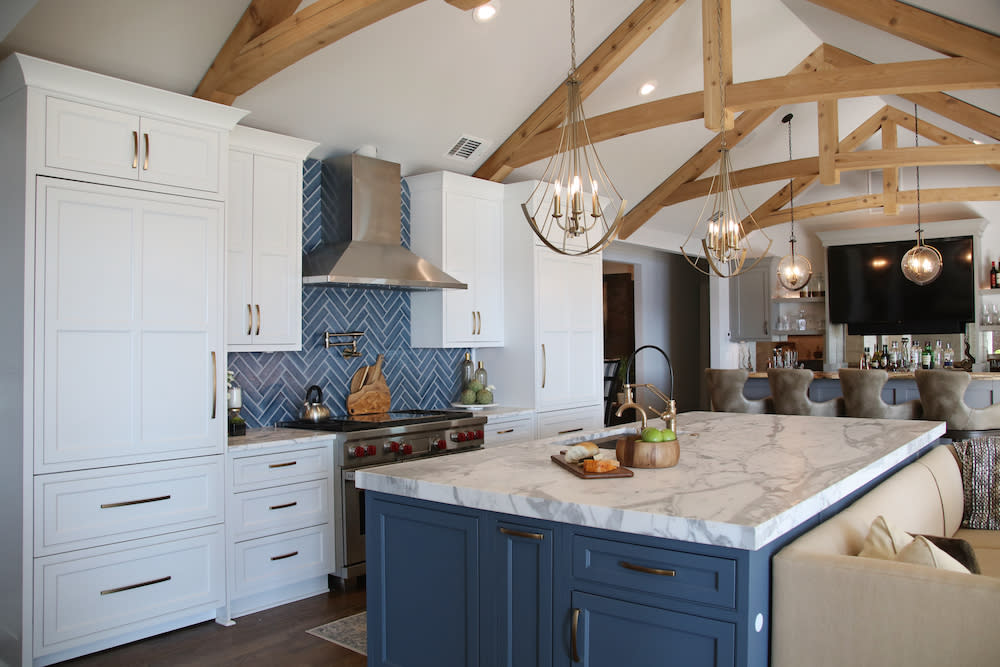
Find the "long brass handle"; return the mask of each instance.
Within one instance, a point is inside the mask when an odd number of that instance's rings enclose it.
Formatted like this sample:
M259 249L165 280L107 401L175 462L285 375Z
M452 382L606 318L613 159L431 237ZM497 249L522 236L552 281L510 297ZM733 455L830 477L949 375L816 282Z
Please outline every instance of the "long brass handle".
M505 434L513 432L516 429L511 428L509 429L508 429L497 431L497 434Z
M471 311L472 321L472 326L471 335L475 335L476 333L476 315L475 311Z
M627 561L620 561L619 565L624 568L644 573L671 577L676 576L676 571L672 570L647 567L626 562Z
M538 540L544 540L544 535L540 533L522 531L500 527L499 531L504 534L517 537Z
M251 304L247 304L248 316L248 325L247 336L251 335L253 330L253 313Z
M480 311L476 311L477 315L478 322L477 333L479 335L481 335L482 331L482 316Z
M541 388L545 389L546 380L547 364L547 360L545 344L541 343L541 348L543 360L543 373L542 377Z
M575 432L579 432L583 430L583 427L575 427L577 428L573 428L564 430L558 432L558 435L561 435Z
M275 561L289 558L298 555L299 553L298 551L294 551L289 553L277 556L274 556L270 558L271 561Z
M269 509L272 510L282 509L297 506L297 500L292 502L286 503L273 506L270 506Z
M136 169L138 165L139 144L138 135L138 131L132 131L133 139L133 159L132 168Z
M217 391L218 387L217 364L217 356L215 351L211 351L212 363L213 392L212 402L211 419L216 419L217 413Z
M161 501L171 499L170 495L156 497L143 499L100 504L100 508L104 509L121 507L133 505L142 504Z
M572 658L574 662L580 662L580 659L577 646L578 624L580 612L580 608L574 608L572 613L571 634Z
M261 327L261 310L259 304L256 304L255 306L257 317L257 325L255 335L260 335Z
M111 589L107 589L100 592L100 595L108 595L147 586L165 582L171 580L173 576L166 576L160 578L144 582Z
M278 468L291 466L296 465L297 461L292 461L290 462L285 462L277 464L269 464L269 468Z
M150 145L149 134L148 132L144 133L145 151L143 166L143 170L148 170L149 166Z

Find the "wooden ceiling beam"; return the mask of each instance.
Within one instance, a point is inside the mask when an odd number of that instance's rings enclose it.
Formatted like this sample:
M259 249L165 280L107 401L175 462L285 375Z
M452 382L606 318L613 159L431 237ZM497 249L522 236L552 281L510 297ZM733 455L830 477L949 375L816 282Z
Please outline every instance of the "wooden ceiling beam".
M481 5L486 4L489 0L445 0L446 3L464 11L472 10Z
M985 89L1000 88L1000 70L963 58L951 58L895 63L862 65L803 74L795 74L774 78L734 84L727 89L727 106L733 109L742 110L813 101L877 95L934 92L952 89Z
M919 135L941 145L972 145L975 143L968 139L952 133L921 118L919 124ZM918 127L912 114L905 112L894 107L889 107L889 117L894 124L914 132ZM990 167L1000 171L1000 165L990 165Z
M820 180L824 185L837 184L841 181L836 166L836 159L839 148L839 137L838 100L820 100L817 104L818 110L817 119L818 123Z
M771 182L793 179L799 177L817 176L819 172L819 159L815 157L808 157L778 163L774 163L737 170L731 173L732 180L740 187L746 187ZM661 202L661 206L668 206L708 195L715 178L711 176L684 183Z
M1000 70L1000 38L989 33L970 27L896 0L866 0L862 3L855 0L808 0L813 4L826 8L909 41L950 56L960 56Z
M735 116L731 108L723 109L722 96L725 88L733 83L732 65L732 37L731 0L702 0L702 32L703 70L704 86L703 91L705 128L716 132L723 128L732 129Z
M977 165L1000 164L1000 144L961 145L909 147L838 154L835 159L838 170L847 171L892 168L907 166L956 165Z
M292 15L301 0L253 0L248 6L195 90L192 96L231 106L237 95L222 92L220 88L242 48L253 39Z
M898 201L899 169L898 165L882 168L883 213L887 215L897 215L899 211ZM895 122L887 121L881 125L881 143L883 151L890 151L898 148L897 141L897 126Z
M682 5L685 0L643 0L639 5L584 61L576 70L583 100L594 90ZM475 172L474 176L488 180L501 181L513 170L509 163L512 155L529 139L539 133L559 126L565 113L566 95L564 81L560 84L539 106L496 150Z

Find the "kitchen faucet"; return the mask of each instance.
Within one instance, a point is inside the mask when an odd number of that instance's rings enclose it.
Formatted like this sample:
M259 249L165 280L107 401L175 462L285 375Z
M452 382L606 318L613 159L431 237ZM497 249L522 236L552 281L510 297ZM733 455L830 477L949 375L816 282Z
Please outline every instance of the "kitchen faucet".
M635 402L634 390L640 387L644 387L665 402L666 409L662 411L657 411L650 405L648 409L664 420L669 429L676 431L676 401L650 383L640 383L634 384L626 382L623 387L625 391L625 400L618 410L615 416L620 416L626 409L635 409L640 414L642 427L645 428L647 424L647 412ZM663 349L655 345L645 345L638 348L628 356L624 377L628 378L637 353L645 348L653 348L660 352L665 359L670 376L670 388L671 394L673 389L673 374L672 367L669 357Z

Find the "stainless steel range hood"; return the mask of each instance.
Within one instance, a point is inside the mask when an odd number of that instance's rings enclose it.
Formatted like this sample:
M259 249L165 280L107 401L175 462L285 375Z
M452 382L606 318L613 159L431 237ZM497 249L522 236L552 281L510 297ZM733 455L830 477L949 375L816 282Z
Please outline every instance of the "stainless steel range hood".
M319 286L362 286L409 289L433 289L444 288L467 289L467 285L457 280L429 262L401 246L401 204L400 165L356 154L325 161L333 170L330 186L324 185L324 195L329 197L344 211L342 220L323 220L323 242L317 249L303 256L303 284ZM350 235L346 226L346 210L350 208Z

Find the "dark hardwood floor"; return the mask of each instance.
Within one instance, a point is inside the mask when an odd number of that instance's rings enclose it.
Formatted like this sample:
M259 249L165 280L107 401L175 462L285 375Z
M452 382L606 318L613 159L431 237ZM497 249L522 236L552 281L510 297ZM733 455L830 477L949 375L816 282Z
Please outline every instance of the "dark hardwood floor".
M61 663L65 666L88 667L127 665L131 667L220 666L313 666L364 667L367 661L364 656L307 633L309 629L366 610L365 589L351 591L335 591L253 614L238 618L235 625L227 628L210 621Z

